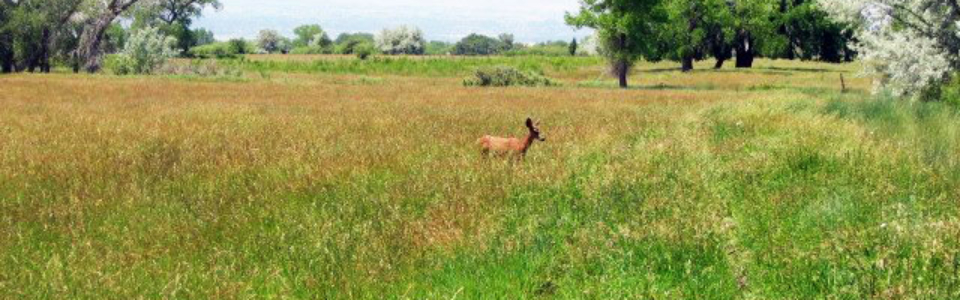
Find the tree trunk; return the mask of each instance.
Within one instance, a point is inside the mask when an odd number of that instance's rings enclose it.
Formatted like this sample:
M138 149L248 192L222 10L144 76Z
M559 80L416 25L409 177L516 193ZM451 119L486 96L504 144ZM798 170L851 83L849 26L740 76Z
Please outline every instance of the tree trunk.
M737 42L736 51L736 68L752 68L752 65L755 58L755 52L749 32L741 32Z
M618 76L619 80L619 84L620 88L624 89L628 88L628 83L627 78L631 62L621 58L616 64L616 72ZM627 47L627 38L626 34L620 34L618 37L618 46L621 51L626 51Z
M752 68L752 65L755 58L752 51L743 51L745 52L737 51L736 66L738 68Z
M722 69L723 66L726 59L717 59L715 64L714 69Z
M48 28L44 28L42 34L40 49L40 53L38 55L38 64L41 72L46 73L50 73L50 48L51 50L50 44L52 43L51 36L51 30Z
M693 70L694 68L694 61L693 57L687 56L689 57L684 57L682 60L682 72L689 72Z
M106 30L117 16L118 14L111 10L107 10L92 23L85 28L81 36L78 49L78 55L82 64L82 68L85 72L92 73L99 71L101 67L101 46Z
M624 89L628 88L628 83L627 78L629 69L628 67L628 63L624 61L622 61L617 63L616 71L618 76L619 82L619 87Z
M0 49L0 70L3 73L11 73L15 71L14 59L14 54L12 50L8 48L6 49Z

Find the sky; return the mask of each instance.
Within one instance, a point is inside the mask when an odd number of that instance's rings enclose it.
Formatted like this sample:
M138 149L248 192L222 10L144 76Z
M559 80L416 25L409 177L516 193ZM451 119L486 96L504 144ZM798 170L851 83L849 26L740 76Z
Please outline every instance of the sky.
M218 40L222 40L239 37L252 39L262 29L274 29L290 37L295 27L305 24L320 24L332 39L342 32L364 32L375 33L385 28L391 28L401 25L413 25L423 29L426 40L456 41L472 32L493 36L503 33L513 33L517 42L530 43L557 40L569 40L575 37L579 38L590 34L587 30L577 31L564 23L564 12L575 12L579 7L579 0L484 0L480 1L434 0L220 0L223 6L220 10L208 8L194 26L212 30Z

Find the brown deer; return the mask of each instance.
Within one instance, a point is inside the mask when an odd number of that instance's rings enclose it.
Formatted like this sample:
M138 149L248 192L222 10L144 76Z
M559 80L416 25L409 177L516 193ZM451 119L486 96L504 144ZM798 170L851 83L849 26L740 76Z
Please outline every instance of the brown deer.
M510 154L515 155L518 160L522 159L535 140L543 141L547 140L542 136L538 127L539 121L535 123L531 118L527 118L526 123L529 133L525 139L496 137L488 135L482 136L477 142L481 147L481 152L485 157L492 153L500 155L506 155Z

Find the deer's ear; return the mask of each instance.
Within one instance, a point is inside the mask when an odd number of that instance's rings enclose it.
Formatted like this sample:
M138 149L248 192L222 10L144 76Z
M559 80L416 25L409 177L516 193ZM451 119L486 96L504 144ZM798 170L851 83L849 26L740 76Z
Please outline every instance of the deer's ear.
M532 119L528 117L526 120L526 126L529 127L533 127L534 125Z

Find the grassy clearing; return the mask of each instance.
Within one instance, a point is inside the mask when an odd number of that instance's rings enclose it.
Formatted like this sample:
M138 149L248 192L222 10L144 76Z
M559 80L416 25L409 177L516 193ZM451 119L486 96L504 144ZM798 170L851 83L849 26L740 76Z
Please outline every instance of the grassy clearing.
M553 88L462 88L459 75L423 77L387 70L357 74L275 73L267 79L253 76L242 81L200 81L178 78L48 75L0 76L0 260L0 298L265 297L322 298L954 298L960 296L960 232L957 112L946 106L866 99L866 80L853 80L854 91L841 95L835 76L857 67L763 61L755 71L705 70L684 75L661 64L642 65L632 83L639 88L625 91L604 88L610 79L597 80L601 64L577 67L557 77L569 82L594 81L594 86L567 85ZM523 164L480 159L474 140L484 134L522 135L522 120L529 115L539 118L548 142L535 144Z

